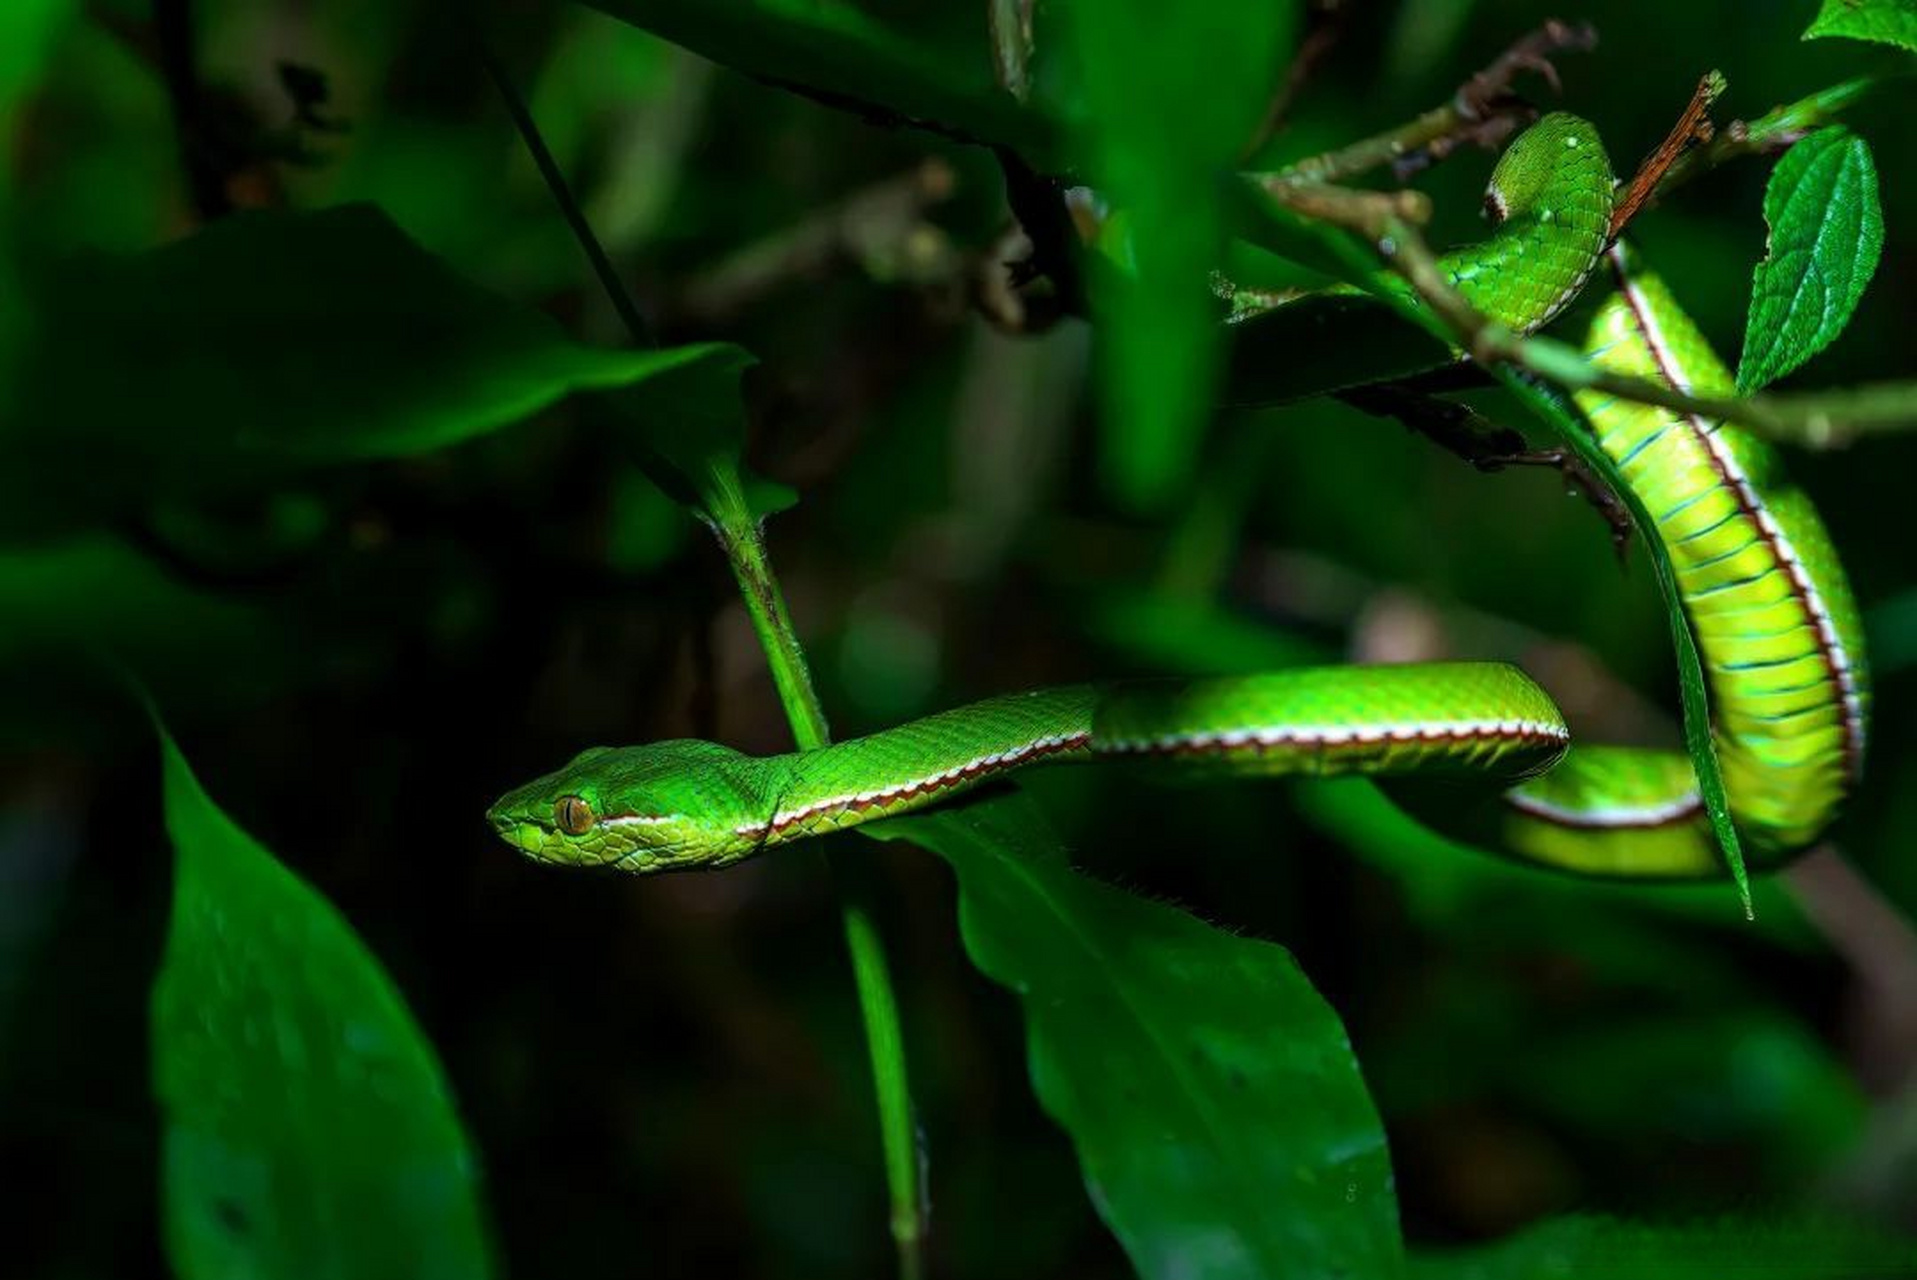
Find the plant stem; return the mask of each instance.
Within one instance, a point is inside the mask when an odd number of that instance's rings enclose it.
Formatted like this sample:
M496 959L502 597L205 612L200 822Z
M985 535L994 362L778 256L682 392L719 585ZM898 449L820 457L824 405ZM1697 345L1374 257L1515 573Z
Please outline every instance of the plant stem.
M891 1207L890 1228L896 1246L900 1280L916 1280L923 1274L922 1243L926 1227L920 1151L916 1136L898 1006L874 912L874 884L863 862L843 857L829 846L825 857L840 899L843 929L860 1004L874 1080ZM708 519L733 572L800 749L815 749L830 742L829 726L813 686L806 657L793 628L781 588L769 564L762 529L739 495L728 490Z
M920 1280L925 1222L921 1169L898 1006L883 947L875 923L873 883L863 864L826 853L836 890L873 1071L900 1280ZM829 727L776 577L771 569L760 524L747 505L735 475L721 475L703 493L704 510L699 513L717 535L766 657L796 742L804 750L828 744ZM473 41L523 140L612 303L638 345L652 346L649 331L564 179L525 104L475 26Z
M830 743L829 726L811 680L808 662L796 636L779 582L771 569L760 524L741 501L724 503L707 516L737 583L757 637L765 654L781 701L791 725L797 747L810 751Z
M1813 129L1829 123L1882 82L1883 76L1867 75L1844 81L1777 108L1750 122L1736 121L1719 132L1713 140L1680 156L1657 185L1653 199L1660 199L1670 191L1702 173L1740 156L1784 149Z
M583 212L525 103L488 44L475 29L474 41L484 66L528 152L598 278L607 297L637 345L650 348L656 345L648 326Z

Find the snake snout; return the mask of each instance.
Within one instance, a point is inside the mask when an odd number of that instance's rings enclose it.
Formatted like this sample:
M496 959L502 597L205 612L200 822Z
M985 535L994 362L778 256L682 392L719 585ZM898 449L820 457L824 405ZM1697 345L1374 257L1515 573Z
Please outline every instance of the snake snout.
M500 838L509 845L527 854L538 854L544 845L545 833L537 824L526 821L512 805L502 800L487 811L486 820Z

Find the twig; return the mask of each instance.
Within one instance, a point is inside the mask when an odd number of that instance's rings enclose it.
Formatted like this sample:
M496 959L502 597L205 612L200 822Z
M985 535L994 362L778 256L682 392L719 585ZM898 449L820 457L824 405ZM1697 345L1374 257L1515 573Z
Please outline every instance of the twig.
M1609 226L1609 238L1615 240L1646 203L1675 162L1695 144L1709 142L1715 133L1708 114L1711 107L1726 88L1726 82L1720 71L1712 70L1702 77L1680 118L1654 152L1645 159L1614 205Z
M1334 151L1303 160L1267 178L1274 181L1336 183L1384 165L1393 165L1401 177L1445 156L1467 141L1491 148L1501 142L1532 110L1508 92L1519 70L1536 70L1555 88L1559 82L1549 55L1570 51L1587 51L1595 46L1598 34L1589 23L1566 24L1553 19L1519 40L1484 69L1465 82L1446 105L1427 112L1410 123Z
M636 344L643 347L656 346L651 330L590 225L524 101L476 25L471 29L472 42L514 125L580 247L587 256L605 294Z
M963 264L945 236L923 220L924 211L952 195L956 181L952 168L942 159L929 158L907 173L879 182L728 256L715 267L692 280L679 295L678 309L705 323L736 315L788 283L822 275L847 260L859 262L875 275L921 282L955 277Z
M1567 51L1588 52L1597 45L1597 31L1590 22L1566 23L1552 18L1516 42L1487 67L1468 80L1458 93L1457 102L1466 118L1481 118L1506 96L1519 71L1529 69L1542 76L1555 92L1561 92L1561 82L1550 58L1553 54Z
M1652 404L1714 420L1734 421L1772 438L1827 449L1870 431L1917 426L1917 382L1878 383L1834 392L1741 398L1692 395L1656 381L1619 374L1595 365L1572 346L1546 338L1522 336L1475 309L1451 284L1413 220L1398 213L1372 193L1317 186L1307 189L1303 200L1289 184L1267 185L1266 190L1280 203L1319 222L1358 233L1410 286L1417 299L1469 357L1481 365L1508 364L1570 390L1596 390L1639 403ZM1334 251L1348 254L1348 245L1332 241ZM1403 307L1406 300L1385 296L1386 302Z
M1487 418L1469 405L1420 394L1399 384L1385 383L1338 392L1336 398L1363 412L1396 420L1482 472L1496 472L1512 467L1546 467L1558 471L1566 484L1596 511L1609 525L1614 548L1621 559L1626 555L1633 525L1627 508L1579 457L1562 448L1532 449L1522 433Z
M1282 126L1301 90L1340 38L1340 0L1322 0L1312 6L1310 27L1290 61L1283 79L1258 127L1240 152L1241 160L1248 160L1259 153Z
M1355 228L1372 241L1382 237L1395 221L1420 226L1428 222L1432 212L1429 198L1422 192L1407 189L1384 192L1351 189L1314 181L1292 179L1280 175L1254 178L1274 199L1301 217Z
M1676 160L1652 193L1652 204L1687 181L1734 158L1786 149L1806 133L1833 120L1882 82L1882 77L1866 76L1844 81L1789 104L1778 107L1752 122L1734 121L1718 132L1716 137L1706 145L1688 151Z

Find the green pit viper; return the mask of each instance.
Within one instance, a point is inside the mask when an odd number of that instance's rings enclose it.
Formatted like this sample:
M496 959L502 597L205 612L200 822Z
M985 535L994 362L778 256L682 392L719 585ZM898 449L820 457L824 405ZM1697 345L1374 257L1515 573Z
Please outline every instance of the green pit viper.
M1226 775L1374 775L1432 825L1469 827L1469 843L1561 870L1630 878L1692 878L1722 873L1689 758L1678 751L1569 744L1569 730L1551 698L1515 667L1490 662L1289 670L1235 678L1071 686L998 697L825 748L756 759L703 740L595 750L501 798L488 817L504 840L540 861L645 872L723 866L800 839L919 809L1031 765L1120 758ZM1575 400L1597 441L1653 516L1705 663L1728 802L1753 866L1774 866L1811 844L1831 821L1861 768L1870 694L1855 603L1822 522L1767 444L1729 424L1582 392ZM1612 285L1590 324L1585 353L1601 366L1701 394L1732 395L1734 380L1661 281L1607 234L1615 181L1594 127L1558 112L1521 133L1496 164L1485 203L1498 224L1484 242L1448 254L1440 263L1455 287L1480 310L1520 333L1548 324L1602 270Z

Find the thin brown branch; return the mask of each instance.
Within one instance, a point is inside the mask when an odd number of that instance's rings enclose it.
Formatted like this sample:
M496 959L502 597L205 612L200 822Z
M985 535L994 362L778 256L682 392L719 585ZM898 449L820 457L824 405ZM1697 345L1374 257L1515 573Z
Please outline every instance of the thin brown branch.
M1338 41L1342 32L1339 0L1325 0L1312 7L1310 27L1290 61L1283 79L1273 96L1263 119L1240 153L1242 161L1258 154L1279 131L1304 86Z
M1427 223L1431 215L1430 200L1422 192L1407 190L1380 192L1357 190L1317 182L1290 180L1280 176L1257 179L1276 201L1304 218L1351 227L1373 241L1382 237L1393 223L1401 221L1416 226Z
M1596 46L1597 30L1589 22L1567 23L1552 18L1510 46L1489 65L1465 82L1458 92L1456 100L1462 113L1468 118L1484 116L1498 102L1507 96L1519 72L1528 69L1542 76L1556 93L1561 91L1561 82L1550 59L1553 54L1569 51L1587 52Z
M1510 92L1518 72L1529 70L1541 74L1555 90L1559 80L1550 56L1559 53L1589 51L1597 42L1596 28L1587 23L1567 23L1551 20L1524 36L1462 85L1449 102L1401 126L1334 151L1303 160L1270 177L1276 181L1338 183L1375 168L1391 165L1401 178L1446 156L1467 143L1494 148L1535 112Z
M1492 473L1515 467L1544 467L1558 471L1566 484L1605 520L1620 560L1625 556L1633 526L1627 507L1576 455L1563 448L1533 449L1521 432L1491 420L1467 404L1418 393L1400 384L1384 383L1339 392L1336 398L1368 414L1393 419L1483 472Z
M1653 193L1653 202L1689 180L1728 161L1748 155L1781 151L1817 127L1830 123L1884 80L1878 76L1863 76L1844 81L1777 108L1752 121L1733 120L1709 144L1690 150L1676 160Z
M1609 238L1615 240L1646 203L1679 157L1695 145L1710 142L1715 132L1708 112L1727 86L1721 72L1712 70L1702 77L1680 118L1657 148L1643 162L1614 205L1609 226Z

